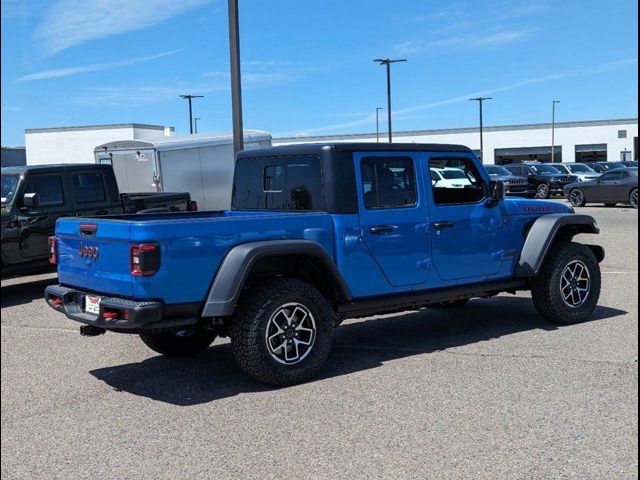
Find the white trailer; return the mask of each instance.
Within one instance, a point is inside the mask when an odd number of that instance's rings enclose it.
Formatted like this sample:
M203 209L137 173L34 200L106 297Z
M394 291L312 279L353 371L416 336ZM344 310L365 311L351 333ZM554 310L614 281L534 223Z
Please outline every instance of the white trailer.
M96 163L105 163L113 166L121 193L153 191L176 192L189 192L192 200L197 201L199 210L225 210L230 208L231 192L235 162L233 152L233 136L226 133L166 137L141 140L129 140L110 142L96 147L94 151ZM245 150L271 146L271 136L268 132L245 130L244 135Z

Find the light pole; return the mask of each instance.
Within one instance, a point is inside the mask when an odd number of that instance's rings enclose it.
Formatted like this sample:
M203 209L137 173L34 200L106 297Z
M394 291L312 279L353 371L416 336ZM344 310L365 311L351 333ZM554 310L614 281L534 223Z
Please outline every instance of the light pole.
M194 120L195 134L199 133L198 132L198 121L202 119L199 117L195 117Z
M484 155L483 132L483 105L484 101L490 100L494 99L491 97L479 97L470 99L470 101L477 101L479 105L479 116L480 124L479 128L480 138L480 157L481 163L484 163Z
M556 105L560 103L561 102L557 100L553 100L552 105L552 137L551 158L551 163L555 163L555 121Z
M391 64L396 63L403 62L407 62L407 59L375 59L374 62L376 62L380 65L386 66L387 82L387 98L388 120L388 135L389 143L392 143L392 116L391 93Z
M201 95L194 95L188 94L186 95L180 95L180 98L188 100L189 116L190 134L194 133L193 117L192 106L192 100L196 98L203 98L203 96Z
M380 136L379 121L379 112L384 109L381 107L377 107L376 110L376 140L378 144L380 140L379 138Z
M242 105L241 82L240 46L239 25L238 0L228 0L229 32L230 54L231 80L232 112L234 154L236 154L244 148L243 137L243 124Z

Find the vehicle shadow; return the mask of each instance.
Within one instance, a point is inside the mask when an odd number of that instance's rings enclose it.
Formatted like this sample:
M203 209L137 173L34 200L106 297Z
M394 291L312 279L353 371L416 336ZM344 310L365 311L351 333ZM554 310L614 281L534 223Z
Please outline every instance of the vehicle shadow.
M41 279L19 283L10 284L1 288L1 308L5 308L28 303L40 299L44 301L44 289L49 285L57 283L57 277L53 277L53 278Z
M543 320L535 310L530 299L518 297L501 297L493 300L476 300L464 307L454 310L431 309L346 324L337 329L333 351L319 379L330 378L379 367L388 361L472 344L521 332L538 329L551 331L559 328ZM180 406L196 405L240 394L273 390L249 378L235 364L230 343L216 345L199 355L186 359L172 359L159 355L140 362L92 370L91 374L117 390ZM628 312L608 307L598 307L590 321L598 321L622 315Z

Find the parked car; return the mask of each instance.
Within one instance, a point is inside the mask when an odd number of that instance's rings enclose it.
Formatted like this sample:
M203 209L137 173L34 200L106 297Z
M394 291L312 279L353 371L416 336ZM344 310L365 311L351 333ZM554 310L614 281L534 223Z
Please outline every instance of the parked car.
M525 176L529 179L530 185L536 192L536 197L542 199L547 199L554 195L562 195L564 190L564 186L578 180L577 176L573 175L568 175L561 172L553 165L535 162L527 163L507 165L503 166L514 175L521 176Z
M636 161L622 161L620 162L624 167L631 168L638 168L638 162Z
M464 188L472 184L471 182L466 176L464 171L457 168L445 168L441 169L431 168L430 170L432 182L434 186L436 185L443 188Z
M621 162L609 162L606 161L602 162L580 162L588 166L598 173L602 174L610 170L618 168L625 168L625 165Z
M46 304L83 325L80 332L88 336L111 332L138 334L146 345L165 356L186 356L207 349L216 336L230 336L233 354L242 370L258 380L273 385L289 385L306 381L318 373L330 352L335 327L345 319L429 307L456 307L475 297L491 297L501 292L532 291L534 303L543 317L564 324L585 321L598 303L601 278L599 264L605 256L602 247L572 242L577 233L599 233L593 217L574 214L569 205L528 199L505 198L503 183L492 181L470 148L453 145L340 143L283 146L239 152L235 168L231 211L189 213L177 215L116 215L106 218L64 218L57 221L56 236L51 242L51 261L58 264L59 284L45 288ZM432 185L428 169L460 168L471 183L463 188Z
M638 168L619 168L607 172L597 179L591 181L574 183L570 184L565 187L565 195L574 207L581 207L591 203L603 203L607 206L614 206L619 203L629 204L634 208L638 208Z
M552 165L563 173L571 175L575 175L578 177L578 181L588 181L597 179L601 175L591 168L583 163L578 163L569 162L565 163L561 163L555 164Z
M490 176L492 180L499 180L503 182L505 186L507 195L514 195L525 196L532 198L536 196L536 190L532 188L527 177L514 175L508 170L501 166L495 165L485 165L485 169Z
M54 233L55 223L58 218L66 216L89 216L158 211L182 211L195 208L188 193L144 193L120 194L111 165L55 165L8 167L2 167L2 225L1 235L2 277L50 270L48 238Z

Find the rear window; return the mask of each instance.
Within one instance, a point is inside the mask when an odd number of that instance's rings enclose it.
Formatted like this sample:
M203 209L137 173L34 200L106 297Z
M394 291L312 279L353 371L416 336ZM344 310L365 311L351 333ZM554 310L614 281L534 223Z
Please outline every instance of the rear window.
M76 202L80 204L89 203L102 202L106 200L106 194L105 190L104 177L102 173L94 172L88 172L86 173L74 174L72 177L72 182L74 195Z
M294 156L245 158L238 161L236 165L232 198L232 210L277 210L300 211L318 211L324 208L322 189L322 175L319 157L309 155Z

